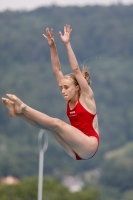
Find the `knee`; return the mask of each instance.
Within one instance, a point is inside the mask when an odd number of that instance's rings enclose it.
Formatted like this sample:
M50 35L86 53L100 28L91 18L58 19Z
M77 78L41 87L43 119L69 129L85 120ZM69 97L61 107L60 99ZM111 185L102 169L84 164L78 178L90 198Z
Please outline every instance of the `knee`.
M54 118L53 121L53 128L56 130L58 130L65 126L66 123L59 119L58 118Z

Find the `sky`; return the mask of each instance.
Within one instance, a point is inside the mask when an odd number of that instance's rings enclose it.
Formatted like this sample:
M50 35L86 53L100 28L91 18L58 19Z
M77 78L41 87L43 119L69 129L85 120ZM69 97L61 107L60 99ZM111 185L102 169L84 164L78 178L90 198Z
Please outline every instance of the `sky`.
M9 10L25 10L29 11L35 9L39 7L46 6L54 5L65 6L71 6L75 5L78 6L93 5L97 5L95 4L102 5L109 5L114 4L121 3L125 5L128 5L133 4L133 0L0 0L0 11L4 11L8 9Z

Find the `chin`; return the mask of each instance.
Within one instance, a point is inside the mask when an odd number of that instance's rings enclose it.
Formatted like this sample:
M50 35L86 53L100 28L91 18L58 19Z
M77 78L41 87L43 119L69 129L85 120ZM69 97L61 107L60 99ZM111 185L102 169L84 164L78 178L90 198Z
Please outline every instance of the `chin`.
M71 100L67 97L69 96L67 96L63 98L67 101Z

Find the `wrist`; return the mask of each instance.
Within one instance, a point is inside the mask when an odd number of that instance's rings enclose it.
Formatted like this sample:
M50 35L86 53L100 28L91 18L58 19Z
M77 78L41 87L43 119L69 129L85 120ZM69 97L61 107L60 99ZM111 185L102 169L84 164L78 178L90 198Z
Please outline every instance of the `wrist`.
M66 49L69 49L71 46L70 41L65 43L64 42Z
M56 44L55 43L51 43L53 44L49 45L51 49L52 48L56 48Z
M66 41L68 42L64 42L65 47L66 46L70 46L70 41Z

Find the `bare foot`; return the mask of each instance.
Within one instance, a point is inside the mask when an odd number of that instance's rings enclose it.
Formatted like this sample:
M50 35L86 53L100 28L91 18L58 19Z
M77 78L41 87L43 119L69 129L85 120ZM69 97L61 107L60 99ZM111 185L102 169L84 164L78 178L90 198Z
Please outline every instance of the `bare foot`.
M12 100L10 101L14 102L14 107L16 115L17 114L23 113L23 111L26 107L26 106L19 98L14 95L10 94L5 94Z
M13 102L6 98L2 98L2 101L3 103L7 108L9 112L9 114L12 118L13 117L16 115L15 112L14 106L14 102Z

